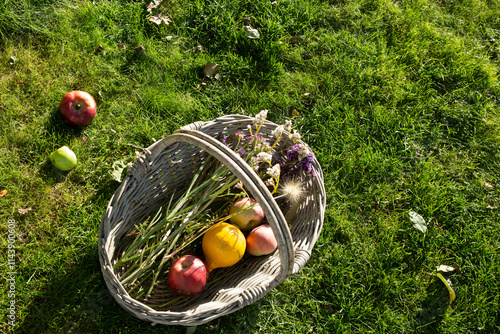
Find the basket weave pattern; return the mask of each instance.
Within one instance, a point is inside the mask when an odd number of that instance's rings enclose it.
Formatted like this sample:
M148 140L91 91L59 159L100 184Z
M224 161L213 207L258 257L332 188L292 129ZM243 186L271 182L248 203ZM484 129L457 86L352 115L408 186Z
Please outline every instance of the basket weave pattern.
M137 318L159 324L193 326L203 324L219 317L233 312L260 299L289 276L298 272L310 258L312 250L322 229L326 199L322 172L319 164L315 158L312 165L316 177L304 177L305 195L291 221L287 221L267 188L256 174L239 156L216 139L224 133L232 134L253 124L253 118L240 115L229 115L207 122L196 122L153 144L135 163L109 203L101 222L99 242L99 257L104 278L108 288L118 304ZM200 162L200 156L209 153L229 168L242 182L251 195L261 204L278 242L278 250L268 256L260 257L245 256L236 266L214 270L205 289L194 297L180 298L171 291L167 282L160 284L146 300L137 300L131 297L119 282L119 270L114 271L113 266L120 251L121 241L126 234L168 202L173 192L180 193L189 183ZM266 120L259 133L272 143L271 132L277 125ZM278 145L292 146L291 142L282 139ZM147 304L166 305L152 308Z

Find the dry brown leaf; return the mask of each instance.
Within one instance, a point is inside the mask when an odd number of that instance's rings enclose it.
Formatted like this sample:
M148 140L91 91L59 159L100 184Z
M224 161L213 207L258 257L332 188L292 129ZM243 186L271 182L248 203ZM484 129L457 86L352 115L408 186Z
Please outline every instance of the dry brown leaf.
M241 19L243 24L246 25L247 25L251 24L253 20L252 19L252 18L247 16L245 17L244 17Z
M172 22L171 18L165 15L164 11L168 5L168 1L154 0L154 1L150 3L146 6L147 10L147 11L152 15L148 17L148 20L153 23L159 25L163 23L167 25L168 25Z
M119 50L122 51L127 49L126 45L124 44L120 44L118 47Z
M141 53L145 56L146 56L145 47L141 45L140 45L135 48L134 49L134 50L136 53L141 54Z
M1 190L0 193L0 197L2 197L6 195L7 194L7 190L3 189L5 190Z
M27 213L32 210L32 207L29 207L25 209L18 209L18 212L23 215Z
M453 264L453 266L455 269L455 270L458 274L462 274L463 272L460 266L459 266L455 264Z
M197 45L195 48L195 52L202 52L203 50L203 46L201 45Z
M164 14L157 14L159 15L149 17L149 21L150 21L158 25L159 25L162 23L169 25L172 21L169 17L165 16L162 15Z
M99 45L96 49L94 53L95 54L97 54L103 51L104 49L105 48L101 45Z
M292 116L298 116L301 114L295 109L293 109L292 112Z
M301 37L299 36L292 36L290 39L290 43L293 45L297 44L301 39Z

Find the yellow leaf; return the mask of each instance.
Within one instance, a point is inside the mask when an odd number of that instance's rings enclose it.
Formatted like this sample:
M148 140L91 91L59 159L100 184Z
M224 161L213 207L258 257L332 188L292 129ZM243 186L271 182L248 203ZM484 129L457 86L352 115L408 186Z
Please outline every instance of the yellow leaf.
M456 295L454 291L448 282L442 275L441 273L437 273L436 275L438 276L445 285L447 288L449 292L450 298L450 303L454 301L456 297Z
M5 190L1 190L0 193L0 197L2 197L6 195L7 194L7 190L3 189Z

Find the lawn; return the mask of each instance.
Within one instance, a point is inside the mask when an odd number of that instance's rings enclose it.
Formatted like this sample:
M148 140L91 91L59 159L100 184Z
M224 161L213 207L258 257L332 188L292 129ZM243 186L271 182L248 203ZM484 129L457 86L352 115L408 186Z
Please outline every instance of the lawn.
M113 162L129 157L185 125L230 114L254 115L267 108L269 120L281 124L290 118L322 166L327 197L324 228L306 266L252 305L196 328L196 333L500 333L500 79L500 2L496 0L277 0L164 1L168 25L151 23L146 1L95 0L5 0L0 3L0 150L1 332L28 333L185 333L186 327L153 325L133 317L117 305L105 286L98 258L99 225L109 200L120 184L111 176ZM87 91L97 99L97 116L91 124L77 129L67 124L58 113L58 105L65 93L77 89ZM80 159L71 172L57 171L48 160L49 153L66 144ZM435 273L441 264L454 269L441 275L452 284L455 300ZM204 66L216 62L220 67L216 77L205 78ZM15 258L9 260L9 233L15 230ZM246 38L245 23L260 31L260 39ZM9 324L10 303L15 301L15 320ZM415 228L415 217L424 219L426 230Z

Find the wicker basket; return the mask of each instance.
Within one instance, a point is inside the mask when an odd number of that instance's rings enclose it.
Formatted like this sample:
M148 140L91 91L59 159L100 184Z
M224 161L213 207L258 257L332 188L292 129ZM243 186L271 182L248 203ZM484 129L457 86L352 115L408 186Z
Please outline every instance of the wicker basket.
M196 326L233 312L260 299L289 276L296 273L306 264L322 228L325 208L325 194L322 171L318 162L314 159L313 170L317 177L308 177L305 183L306 193L292 221L287 222L271 194L256 173L235 153L215 138L223 133L233 133L253 124L253 118L240 115L229 115L207 122L197 122L184 127L175 133L153 144L136 162L111 199L101 222L99 242L99 257L104 278L108 288L119 305L136 317L157 324ZM237 270L231 267L214 270L216 275L210 277L210 282L201 293L193 297L178 298L166 284L159 287L149 301L168 305L160 309L147 306L148 301L138 300L131 297L120 283L113 269L121 239L139 222L151 215L169 199L174 189L178 192L190 182L200 152L208 153L224 164L241 180L248 191L261 205L278 242L278 249L270 255L262 257L245 257L238 265ZM259 133L268 139L277 125L266 120Z

